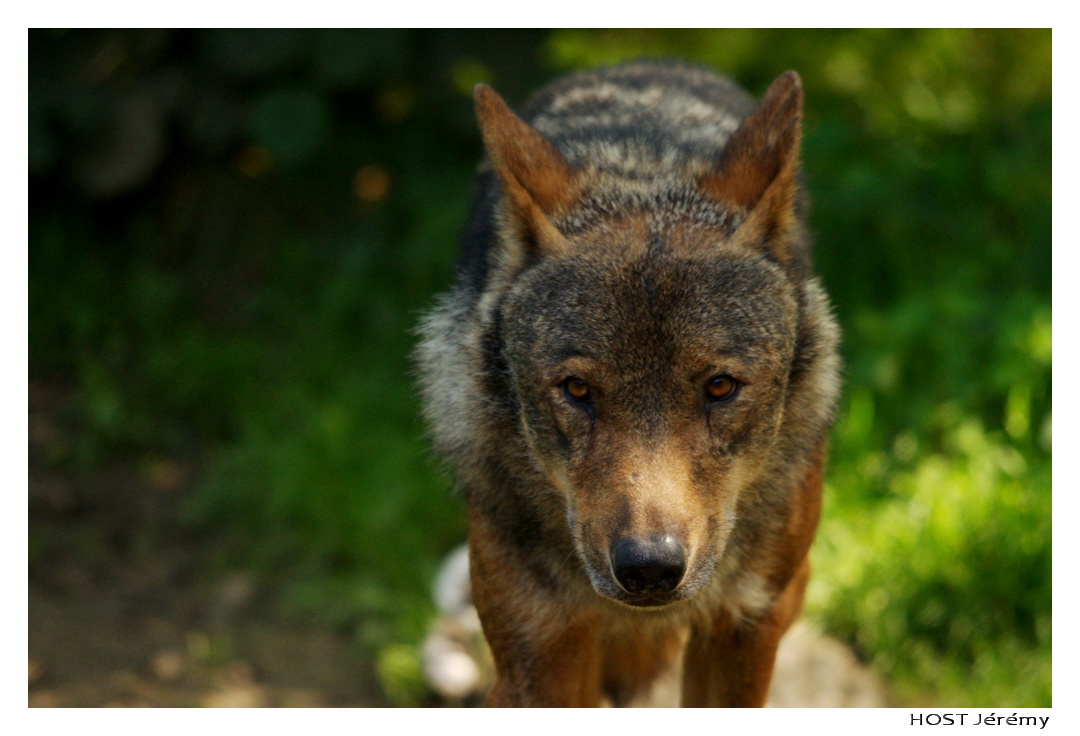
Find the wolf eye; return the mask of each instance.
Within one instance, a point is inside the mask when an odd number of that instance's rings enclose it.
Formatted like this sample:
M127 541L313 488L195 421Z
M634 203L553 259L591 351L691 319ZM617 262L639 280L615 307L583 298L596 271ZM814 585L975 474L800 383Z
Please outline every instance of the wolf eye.
M587 402L590 398L590 391L588 385L582 380L572 375L564 381L563 386L565 392L571 399L577 402Z
M722 374L714 377L707 382L705 386L707 398L710 402L722 402L730 400L737 394L741 384L731 376L726 374Z

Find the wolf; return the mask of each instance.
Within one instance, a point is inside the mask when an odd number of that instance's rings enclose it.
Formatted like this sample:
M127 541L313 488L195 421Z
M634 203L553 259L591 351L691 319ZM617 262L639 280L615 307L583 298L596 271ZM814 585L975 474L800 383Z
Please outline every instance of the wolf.
M494 661L495 679L486 701L492 706L619 706L647 702L659 682L672 681L683 706L763 706L779 640L800 610L809 573L808 554L818 522L826 444L840 390L837 323L813 268L799 161L804 87L795 71L777 77L758 104L732 81L703 68L671 62L645 61L570 75L538 91L516 115L491 87L477 84L473 99L486 153L466 229L455 285L422 321L417 360L426 416L436 450L447 460L467 499L472 593Z

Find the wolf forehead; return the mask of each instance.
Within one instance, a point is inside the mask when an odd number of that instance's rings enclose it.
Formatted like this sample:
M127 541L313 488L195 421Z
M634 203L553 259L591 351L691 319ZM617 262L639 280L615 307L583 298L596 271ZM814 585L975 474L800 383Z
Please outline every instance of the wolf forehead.
M588 252L542 262L521 274L511 288L503 308L506 341L523 346L523 355L542 356L549 360L608 352L621 356L624 347L645 345L655 354L727 354L748 359L765 349L780 357L791 352L797 328L798 301L793 287L781 268L761 257L688 257L675 254L646 254L627 260L611 254Z

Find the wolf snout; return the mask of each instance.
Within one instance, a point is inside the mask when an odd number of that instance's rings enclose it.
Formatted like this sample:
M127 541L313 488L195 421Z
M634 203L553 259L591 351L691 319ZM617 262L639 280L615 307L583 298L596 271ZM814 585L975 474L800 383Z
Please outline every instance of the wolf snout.
M612 548L610 554L613 572L620 586L628 593L638 595L671 593L678 586L686 570L686 558L681 544L670 535L643 541L629 538L618 541Z

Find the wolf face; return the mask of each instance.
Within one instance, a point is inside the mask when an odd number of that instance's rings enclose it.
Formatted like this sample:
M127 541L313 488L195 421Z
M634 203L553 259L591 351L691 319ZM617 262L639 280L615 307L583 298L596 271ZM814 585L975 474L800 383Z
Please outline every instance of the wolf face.
M506 355L521 408L522 431L553 487L565 499L569 529L594 587L602 595L636 606L657 606L693 596L710 578L735 523L740 496L774 446L784 411L784 400L795 344L796 295L779 267L761 257L730 255L719 257L681 253L662 241L656 251L630 258L591 253L549 259L524 273L509 293L504 308Z

